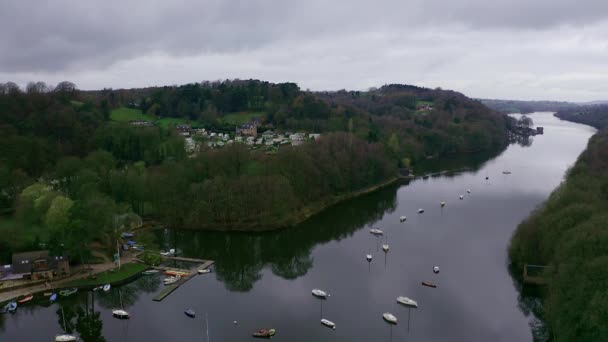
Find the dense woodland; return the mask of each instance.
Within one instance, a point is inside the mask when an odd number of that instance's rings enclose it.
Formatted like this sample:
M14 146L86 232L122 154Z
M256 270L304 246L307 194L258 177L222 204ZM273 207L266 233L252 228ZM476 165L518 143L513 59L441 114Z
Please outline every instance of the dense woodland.
M559 111L554 115L561 119L575 122L589 125L599 129L603 129L608 127L608 105L602 105L583 106Z
M608 341L608 247L608 152L608 130L602 130L590 139L588 146L568 173L565 182L553 192L546 202L518 227L510 246L509 255L516 268L520 269L525 264L537 264L549 266L543 275L548 281L548 288L544 302L544 317L554 341Z
M179 86L124 90L79 91L73 83L64 82L52 88L41 82L31 83L23 90L11 83L0 84L0 207L10 221L3 229L0 248L5 258L13 250L35 248L42 243L54 249L63 244L70 254L85 257L90 249L81 241L93 241L110 247L119 231L139 222L138 217L149 217L178 228L235 229L266 229L288 225L339 196L377 185L395 177L397 167L408 167L422 160L458 153L497 151L505 145L513 121L456 92L397 85L390 85L365 92L344 91L317 93L300 90L294 83L273 84L268 82L235 80ZM199 126L234 131L235 127L224 120L226 116L255 115L263 121L260 130L272 129L323 133L320 140L295 147L282 147L278 152L270 154L236 145L221 149L202 149L194 156L186 156L183 137L171 126L137 127L110 119L113 110L125 107L134 108L151 117L181 119Z
M578 108L580 105L576 103L557 101L531 101L509 100L487 99L480 99L481 102L488 107L503 113L515 113L528 114L534 112L553 112Z

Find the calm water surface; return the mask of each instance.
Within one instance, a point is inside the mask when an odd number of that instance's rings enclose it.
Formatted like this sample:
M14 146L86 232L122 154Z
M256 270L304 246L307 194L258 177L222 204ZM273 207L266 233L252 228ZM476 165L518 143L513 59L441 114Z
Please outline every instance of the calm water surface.
M33 305L21 307L15 315L0 315L0 341L52 341L55 334L62 331L60 307L64 308L66 320L89 341L206 341L205 313L208 315L210 341L248 341L253 330L265 327L277 329L276 341L530 341L532 336L529 324L533 317L526 316L519 307L518 293L508 272L506 249L515 227L560 183L567 168L572 165L595 130L588 127L558 120L549 113L535 113L532 117L536 124L545 126L545 135L535 137L530 146L512 145L500 155L484 163L474 163L472 171L449 174L389 187L375 193L333 207L296 228L265 234L237 234L158 231L165 247L177 247L186 256L216 260L215 273L195 277L160 303L151 300L162 288L160 276L144 277L120 288L125 306L133 318L123 322L112 318L109 310L119 304L118 289L106 294L81 293L51 306ZM419 308L410 310L397 304L394 299L401 294L418 301ZM311 296L312 288L321 288L332 294L325 302ZM384 312L392 312L400 321L392 328L381 319ZM332 331L320 324L321 316L334 321L338 328ZM377 239L368 232L373 227L384 229L385 236ZM182 312L190 306L197 311L197 319L189 319ZM421 286L421 281L431 281L439 286L435 289ZM386 255L380 248L386 238L391 250ZM370 264L364 259L367 252L374 255ZM440 274L432 274L434 264L441 268ZM400 215L408 215L406 223L399 223ZM504 169L512 170L512 175L502 175ZM446 208L440 209L440 201L447 201ZM425 208L424 214L417 214L417 208Z

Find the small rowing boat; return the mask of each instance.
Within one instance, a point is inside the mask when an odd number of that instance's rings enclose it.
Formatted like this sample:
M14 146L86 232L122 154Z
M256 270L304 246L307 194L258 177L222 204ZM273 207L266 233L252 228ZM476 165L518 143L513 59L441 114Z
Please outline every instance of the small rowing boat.
M191 318L195 318L196 315L194 310L192 309L188 309L184 311L185 315Z
M419 214L424 213L424 209L420 208L419 210L418 208L418 212Z
M270 338L275 335L276 332L275 329L261 329L251 334L254 336L252 337L263 338Z
M159 271L155 269L149 269L151 270L147 270L143 272L142 273L142 274L147 275L151 275L159 273Z
M372 260L372 256L371 254L367 254L366 256L366 260L369 262L373 261Z
M320 298L325 299L328 295L325 291L318 289L313 289L312 292L312 294L316 297Z
M336 324L333 322L323 318L322 320L321 318L321 323L326 326L333 329L336 329Z
M65 334L61 334L63 335L56 335L55 340L55 342L67 342L78 341L79 339L79 338L73 335Z
M174 284L175 283L181 279L181 276L175 276L173 277L169 277L164 279L163 282L166 285Z
M129 319L129 317L130 317L128 312L122 309L116 309L112 310L112 315L117 318L122 319Z
M103 291L106 292L107 292L111 289L111 285L109 284L105 284L103 287Z
M401 216L400 218L400 222L405 222L407 219L407 217L405 216Z
M179 276L181 277L189 275L189 273L187 272L172 270L168 270L164 272L165 275L174 276Z
M438 285L428 282L423 282L421 283L424 287L425 286L433 288L436 288L437 286Z
M53 293L50 297L49 299L52 304L55 300L56 302L57 296L57 294L55 293Z
M389 246L388 244L384 244L382 245L382 249L384 252L388 252L389 250Z
M406 306L413 307L417 308L418 306L417 302L407 297L403 296L400 296L396 299L398 303Z
M27 295L23 298L17 301L19 304L23 304L28 302L32 300L33 299L33 295L29 294Z
M211 272L211 269L199 269L198 272L198 274L206 274Z
M374 229L370 229L370 233L374 235L383 235L383 231L377 228L372 228Z

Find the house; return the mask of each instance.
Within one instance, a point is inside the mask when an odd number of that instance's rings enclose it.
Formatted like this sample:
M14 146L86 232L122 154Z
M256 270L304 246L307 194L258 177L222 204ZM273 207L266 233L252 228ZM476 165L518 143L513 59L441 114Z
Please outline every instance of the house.
M191 131L192 129L190 125L181 124L176 126L176 131L177 129L178 133L186 137L190 136Z
M257 136L257 125L253 123L249 122L251 123L246 123L236 128L236 134L237 136L241 135L246 136Z
M53 277L63 275L68 275L70 271L69 263L67 257L63 256L51 256L48 250L43 250L39 251L35 251L13 254L12 259L12 273L16 275L22 275L23 278L34 280L49 279L53 279Z

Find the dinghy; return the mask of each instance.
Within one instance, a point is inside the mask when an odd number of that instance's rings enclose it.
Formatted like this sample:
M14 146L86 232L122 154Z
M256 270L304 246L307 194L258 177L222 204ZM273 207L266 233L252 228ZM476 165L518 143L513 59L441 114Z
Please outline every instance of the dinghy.
M335 329L336 327L335 323L326 319L321 319L321 323L326 326L330 328Z
M163 282L166 285L174 284L175 283L181 279L181 276L172 276L174 277L169 277L164 279Z
M328 295L325 291L318 289L313 289L312 292L312 294L316 297L325 299Z
M52 304L55 300L56 302L57 296L57 294L55 293L53 293L50 297L49 299Z
M206 274L211 272L211 269L199 269L198 272L198 274Z
M129 319L129 317L130 317L128 312L122 309L116 309L112 310L112 315L117 318L122 319Z
M163 256L173 256L175 253L175 249L171 249L167 252L161 252L159 253Z
M407 219L407 217L405 216L401 216L400 218L400 222L405 222Z
M192 309L188 309L184 311L185 315L191 318L195 318L196 315L194 310Z
M462 195L460 195L459 198L461 200L463 200L464 196Z
M413 307L417 308L418 306L417 302L407 297L403 296L400 296L396 299L398 303L406 306Z
M62 290L59 292L60 296L69 296L77 292L79 290L76 288L69 288L71 289L66 289Z
M446 204L443 200L440 204L441 207L445 207Z
M98 291L103 290L103 286L98 286L96 287L95 288L94 286L93 291L97 292Z
M436 288L437 286L438 285L428 282L422 282L422 285L425 286L433 288Z
M252 337L263 338L270 338L275 335L275 329L261 329L251 334L254 336Z
M29 294L27 295L23 298L17 301L19 304L23 304L28 302L32 300L33 299L33 295Z
M438 266L434 266L433 268L433 272L436 274L440 272L438 271L440 271Z
M78 341L79 339L79 338L73 335L65 334L61 334L63 335L56 335L55 340L55 342L65 342Z
M468 189L465 191L470 194L472 192L470 191L472 190Z
M159 273L159 271L155 269L150 269L152 270L147 270L143 272L142 273L142 274L147 275L151 275Z
M103 291L106 292L107 292L111 289L111 285L109 284L105 284L103 287Z
M511 171L506 170L502 172L502 173L507 175L512 173L511 172Z
M382 249L384 252L388 252L389 250L389 246L388 244L384 244L382 245Z
M418 208L418 212L419 214L424 213L424 209L420 208L419 210Z
M8 303L4 308L7 312L12 313L16 312L18 306L16 302L12 301L13 302Z
M397 319L393 314L389 313L384 313L383 315L383 319L390 324L392 324L396 325L397 323Z
M372 260L372 256L371 254L367 254L366 256L366 260L369 262L373 261Z
M372 228L374 229L370 229L370 233L374 235L383 235L383 231L377 228Z

